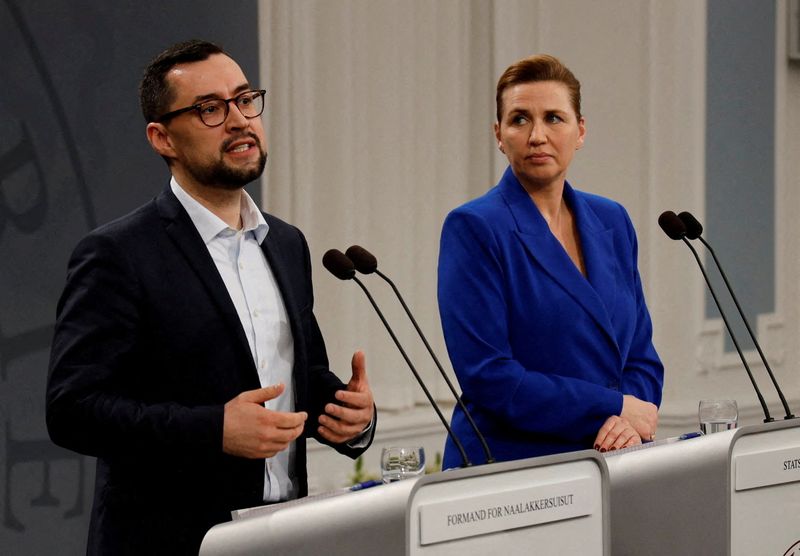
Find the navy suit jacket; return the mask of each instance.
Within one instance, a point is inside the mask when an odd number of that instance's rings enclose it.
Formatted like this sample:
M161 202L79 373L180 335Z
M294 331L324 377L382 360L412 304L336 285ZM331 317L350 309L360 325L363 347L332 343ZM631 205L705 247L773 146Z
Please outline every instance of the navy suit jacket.
M467 406L499 461L591 448L595 436L607 417L620 414L624 393L660 405L664 370L652 344L652 326L643 296L637 265L637 243L631 221L621 205L605 198L573 190L567 183L563 195L575 218L587 273L584 278L554 235L525 190L508 167L498 185L484 195L452 211L444 223L440 245L438 299L447 348ZM485 462L485 457L461 410L456 406L451 423L473 462ZM446 468L460 465L460 459L449 438L443 463Z
M95 230L78 244L69 263L66 287L60 299L47 388L47 426L54 443L98 458L94 500L88 545L89 554L196 554L203 536L212 525L230 519L230 510L263 504L264 460L231 457L222 452L223 405L241 392L261 387L258 376L237 312L206 247L187 213L167 187L157 198L126 217ZM309 412L304 434L296 443L296 459L290 472L296 478L301 496L307 493L305 436L316 436L317 419L343 383L329 370L325 347L314 316L310 258L306 242L300 230L266 214L269 232L261 245L279 286L291 325L295 354L293 374L296 410ZM364 451L338 445L334 448L353 457Z

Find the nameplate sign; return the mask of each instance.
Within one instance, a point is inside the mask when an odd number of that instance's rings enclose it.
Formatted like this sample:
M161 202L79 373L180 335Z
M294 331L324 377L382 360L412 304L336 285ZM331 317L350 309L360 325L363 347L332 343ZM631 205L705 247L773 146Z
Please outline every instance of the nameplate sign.
M591 477L580 478L497 492L420 505L419 509L420 529L420 544L425 545L501 531L533 526L592 514L601 508L600 489Z
M737 456L735 460L735 489L738 491L779 484L800 481L800 446Z

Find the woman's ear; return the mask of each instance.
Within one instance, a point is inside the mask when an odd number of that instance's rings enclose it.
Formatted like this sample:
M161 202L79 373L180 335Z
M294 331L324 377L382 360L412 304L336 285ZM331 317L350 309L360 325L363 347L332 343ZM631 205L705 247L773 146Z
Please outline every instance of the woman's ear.
M494 133L498 143L498 148L504 155L505 153L500 132L500 125L497 121L494 124Z
M585 121L584 117L581 117L578 122L579 130L579 137L577 143L576 150L580 149L583 146L586 133Z

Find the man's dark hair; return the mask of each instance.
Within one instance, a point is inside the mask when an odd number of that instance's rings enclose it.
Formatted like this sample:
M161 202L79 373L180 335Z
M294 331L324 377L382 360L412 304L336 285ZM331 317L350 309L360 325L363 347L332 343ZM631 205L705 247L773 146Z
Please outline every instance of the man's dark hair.
M140 102L143 115L147 122L154 122L162 115L167 112L170 104L174 99L174 95L166 81L166 75L177 64L203 61L215 54L227 54L221 47L211 42L199 40L191 40L172 45L153 59L146 68L139 86Z

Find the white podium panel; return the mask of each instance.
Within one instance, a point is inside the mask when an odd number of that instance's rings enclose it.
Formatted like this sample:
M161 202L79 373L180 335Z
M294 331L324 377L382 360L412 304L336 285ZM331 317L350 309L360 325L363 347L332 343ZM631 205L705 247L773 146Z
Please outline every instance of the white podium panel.
M599 555L608 554L608 522L605 490L607 483L605 467L594 452L581 452L584 456L579 460L572 454L512 462L430 476L418 482L412 491L409 506L409 554L414 556L488 554L499 550L505 555L561 555L566 554Z
M356 492L334 493L247 511L234 521L217 525L207 533L200 550L200 556L279 555L402 555L489 554L498 550L505 555L524 554L561 555L566 554L609 555L609 536L608 473L603 459L594 450L574 453L461 469L374 487Z
M746 556L758 554L794 555L791 547L800 544L800 426L777 429L759 427L743 430L741 435L734 438L731 453L731 555L736 556Z
M405 554L405 522L406 504L415 481L411 479L390 484L323 498L313 497L256 509L240 519L214 526L205 536L199 552L200 556L226 556L267 555L272 556L329 555L358 556L377 554L389 556Z
M711 556L728 554L729 519L728 496L728 454L734 430L682 441L645 445L640 449L626 449L606 456L610 482L611 520L611 543L614 556L665 555L698 555Z
M686 554L734 556L770 554L795 556L791 547L800 541L800 419L746 427L682 441L665 441L606 455L610 483L611 521L611 542L614 555L663 555Z

